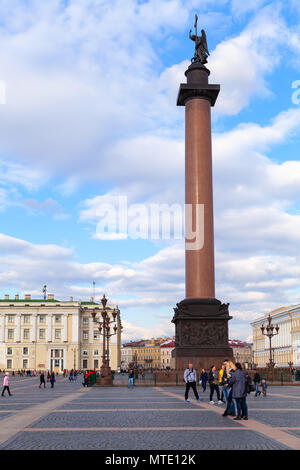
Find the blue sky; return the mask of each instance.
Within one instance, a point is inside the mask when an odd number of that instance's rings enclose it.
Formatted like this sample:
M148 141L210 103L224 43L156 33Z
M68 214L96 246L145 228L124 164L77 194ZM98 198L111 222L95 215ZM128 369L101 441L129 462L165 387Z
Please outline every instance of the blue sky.
M174 305L184 297L184 253L182 240L105 240L95 237L100 204L116 202L119 195L128 197L128 204L182 204L184 196L184 109L175 106L177 91L193 53L193 45L188 36L196 11L208 38L210 83L220 83L221 90L216 106L212 109L216 258L216 297L230 304L231 313L230 338L246 339L251 335L250 322L254 317L279 306L300 303L300 266L299 261L300 219L299 104L292 102L292 83L300 78L300 7L298 1L182 0L47 0L0 0L0 80L6 87L5 104L0 104L0 289L3 294L30 293L38 298L44 284L59 298L88 299L92 294L95 280L97 299L104 293L121 308L125 339L173 333L171 321Z

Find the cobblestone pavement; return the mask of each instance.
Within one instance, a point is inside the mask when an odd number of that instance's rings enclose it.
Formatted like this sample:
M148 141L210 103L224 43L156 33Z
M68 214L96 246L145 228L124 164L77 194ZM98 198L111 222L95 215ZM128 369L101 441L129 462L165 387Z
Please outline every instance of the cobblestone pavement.
M39 378L16 378L11 379L11 396L0 397L0 450L75 449L134 450L138 449L159 450L245 449L253 450L300 449L300 387L277 386L269 387L267 397L255 397L252 392L248 398L249 421L234 421L229 417L222 417L224 405L209 405L209 392L198 391L205 401L197 403L191 390L189 405L183 400L184 387L138 387L131 390L124 387L98 388L83 388L81 377L74 384L62 377L58 378L54 388L39 389Z

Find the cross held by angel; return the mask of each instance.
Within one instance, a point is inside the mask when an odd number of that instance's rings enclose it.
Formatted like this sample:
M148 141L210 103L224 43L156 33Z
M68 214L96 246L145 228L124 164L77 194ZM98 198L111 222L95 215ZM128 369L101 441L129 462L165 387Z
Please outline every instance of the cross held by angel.
M195 18L195 34L193 35L191 34L192 30L190 30L189 34L189 38L193 41L195 42L195 53L193 59L192 57L192 62L199 62L203 65L207 63L207 59L208 55L210 55L208 50L206 36L204 29L201 30L201 36L197 36L197 27L198 17L196 13Z

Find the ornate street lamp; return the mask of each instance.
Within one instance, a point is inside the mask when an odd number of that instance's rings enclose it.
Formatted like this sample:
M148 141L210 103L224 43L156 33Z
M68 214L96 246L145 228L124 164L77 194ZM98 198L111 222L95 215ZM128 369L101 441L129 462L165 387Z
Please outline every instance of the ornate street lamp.
M113 309L112 314L112 320L109 314L110 308L106 308L107 300L104 294L101 300L102 307L101 311L97 306L91 313L93 318L93 322L97 324L100 335L103 337L103 346L102 361L102 365L100 369L101 381L101 385L111 385L112 381L112 377L111 370L109 362L109 342L111 337L117 334L118 328L116 324L116 319L118 314L117 310ZM98 320L96 316L98 312L101 313L102 320ZM111 324L115 324L113 328Z
M273 336L277 335L279 331L279 328L278 323L276 326L272 325L271 320L271 315L269 315L268 318L268 323L266 327L265 327L263 323L261 327L262 334L268 337L269 339L269 347L270 355L268 367L272 368L273 369L275 365L275 364L272 357L272 344L271 344ZM276 332L273 331L276 330Z

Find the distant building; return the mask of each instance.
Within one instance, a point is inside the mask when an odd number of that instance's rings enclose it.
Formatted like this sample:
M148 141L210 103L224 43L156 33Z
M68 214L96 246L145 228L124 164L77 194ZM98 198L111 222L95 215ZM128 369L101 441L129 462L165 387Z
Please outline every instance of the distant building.
M240 362L244 367L251 367L252 363L252 344L247 343L239 340L229 340L229 346L232 348L234 357L236 362Z
M175 341L173 340L170 342L165 343L160 346L161 352L160 351L161 363L161 369L170 369L174 368L174 365L172 361L172 351L174 350L175 346Z
M290 367L291 363L295 367L300 367L300 304L293 306L279 308L270 312L272 320L272 324L280 326L278 334L272 338L272 349L273 361L277 367ZM267 322L268 312L251 323L253 330L253 343L254 363L259 367L266 367L266 364L269 363L270 352L269 347L269 339L261 333L261 325L267 326Z
M147 340L133 341L122 345L122 364L121 368L127 370L131 363L132 367L148 370L157 369L161 369L161 345L171 341L171 338L166 337L156 338L158 339L152 338L151 340Z
M96 317L100 318L102 305L97 303L91 298L89 302L75 301L71 297L69 301L60 301L55 299L53 295L49 294L47 300L31 299L31 295L25 295L25 299L20 299L17 294L13 300L7 294L4 299L0 299L0 368L8 370L28 369L35 370L53 370L60 373L65 369L100 369L102 362L102 351L103 345L97 325L93 321L91 313L96 306L99 310ZM117 305L107 305L107 310L111 319L113 310L117 313L116 318L117 334L110 338L110 363L113 370L117 369L121 362L121 329L120 312Z

